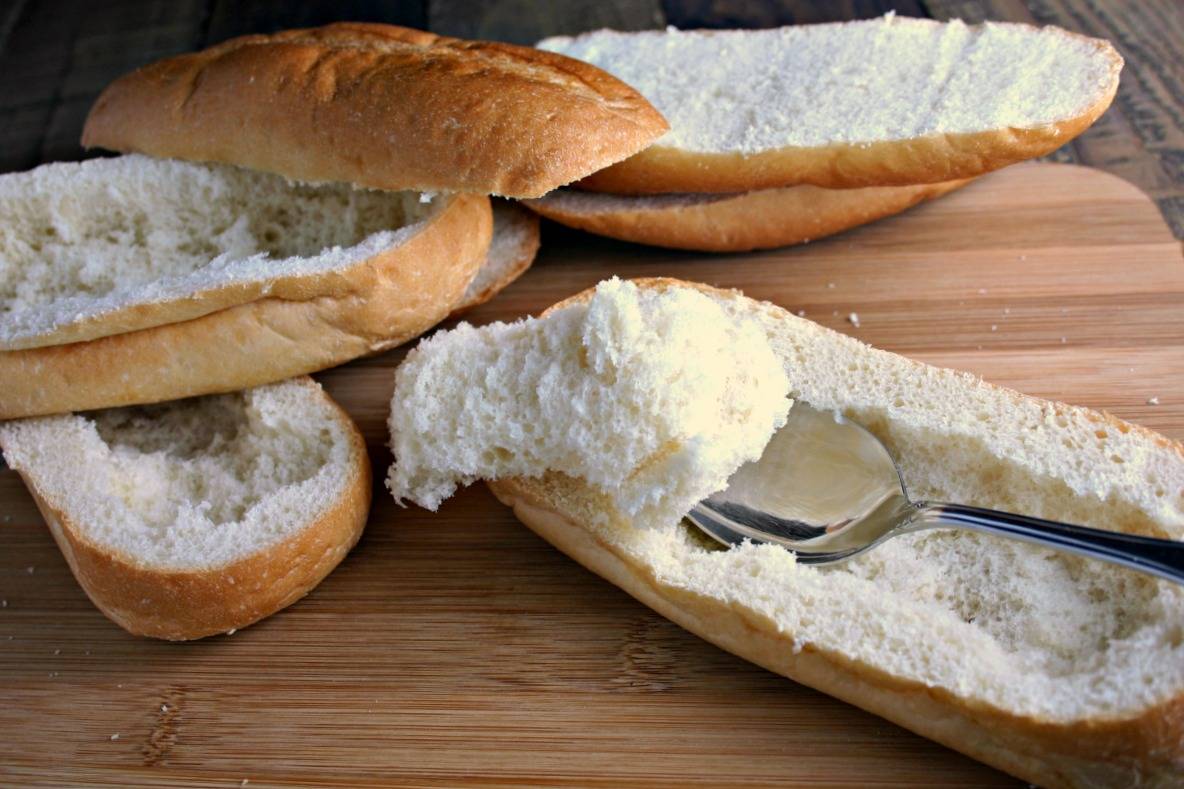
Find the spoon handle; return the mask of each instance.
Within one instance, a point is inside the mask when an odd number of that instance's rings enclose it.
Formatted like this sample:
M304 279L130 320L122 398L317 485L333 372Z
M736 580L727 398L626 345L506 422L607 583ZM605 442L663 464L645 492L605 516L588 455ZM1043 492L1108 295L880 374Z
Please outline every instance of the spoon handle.
M1017 539L1128 567L1184 585L1184 543L1173 541L1077 526L1015 514L962 505L939 503L919 503L917 513L910 521L910 529L940 526L955 526Z

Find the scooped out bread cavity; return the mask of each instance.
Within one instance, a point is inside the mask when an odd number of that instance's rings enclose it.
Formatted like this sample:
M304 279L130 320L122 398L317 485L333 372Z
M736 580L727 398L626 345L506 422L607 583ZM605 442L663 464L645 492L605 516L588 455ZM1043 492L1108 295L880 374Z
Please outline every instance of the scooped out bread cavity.
M154 325L154 315L147 307L203 298L159 317L169 323L247 300L258 283L317 276L356 265L397 244L440 206L414 192L385 192L353 188L346 184L296 184L278 176L226 166L214 166L132 155L77 163L50 164L28 172L0 177L0 211L6 219L0 231L0 351L82 340Z
M677 521L694 502L723 487L728 476L745 461L757 458L775 429L783 424L788 408L786 375L755 324L729 318L713 301L691 290L648 292L616 279L602 283L586 304L576 304L538 319L474 328L465 324L423 341L398 369L389 426L395 459L387 483L393 495L434 509L462 483L505 476L539 476L550 470L577 477L610 496L616 510L643 526Z
M302 596L332 570L359 537L368 512L370 480L364 444L353 422L312 381L299 379L245 391L159 404L0 423L0 441L6 462L23 476L80 582L103 612L132 632L174 639L193 638L244 626Z

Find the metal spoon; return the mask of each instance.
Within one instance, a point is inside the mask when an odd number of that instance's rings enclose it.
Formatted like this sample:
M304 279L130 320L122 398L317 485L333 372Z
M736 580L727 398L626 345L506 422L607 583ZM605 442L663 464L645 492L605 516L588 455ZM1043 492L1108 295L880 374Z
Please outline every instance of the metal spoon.
M760 459L737 470L725 490L699 503L687 516L694 525L719 542L732 545L747 541L777 543L795 552L800 563L821 564L846 560L896 536L928 528L959 527L1022 540L1121 565L1184 584L1184 543L1075 526L1031 517L963 505L910 501L892 456L872 433L837 414L817 410L798 400L791 409L787 424L775 434Z

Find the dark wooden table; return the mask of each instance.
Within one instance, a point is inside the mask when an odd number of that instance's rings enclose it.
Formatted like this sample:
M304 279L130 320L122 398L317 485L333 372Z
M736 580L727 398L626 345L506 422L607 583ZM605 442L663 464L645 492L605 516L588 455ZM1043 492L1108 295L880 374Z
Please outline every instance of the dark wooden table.
M383 21L425 28L445 34L530 44L547 35L607 27L637 29L674 25L680 27L763 27L875 16L892 9L903 15L975 21L987 19L1054 24L1075 31L1112 40L1127 61L1115 104L1093 128L1049 158L1079 163L1110 171L1137 185L1155 199L1178 239L1184 235L1184 0L838 0L834 2L701 0L345 0L338 2L286 2L279 0L0 0L0 172L26 169L46 161L82 158L78 142L82 122L96 94L115 77L153 59L209 45L237 35L349 19Z

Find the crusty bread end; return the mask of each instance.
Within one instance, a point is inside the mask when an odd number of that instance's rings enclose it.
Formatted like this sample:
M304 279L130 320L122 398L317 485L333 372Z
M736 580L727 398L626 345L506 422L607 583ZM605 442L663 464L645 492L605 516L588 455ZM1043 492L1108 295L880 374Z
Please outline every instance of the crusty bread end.
M172 640L192 639L242 628L285 607L307 594L338 564L357 541L365 525L371 498L370 464L363 439L350 418L312 380L301 378L240 393L174 402L159 406L30 419L0 424L0 440L7 462L21 474L79 583L101 611L130 633Z

